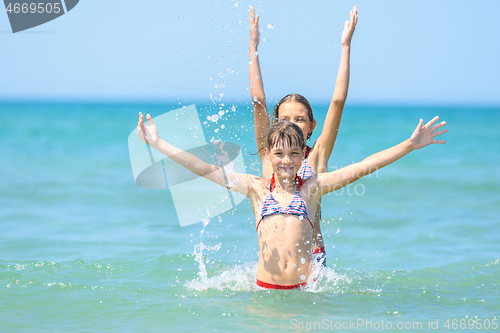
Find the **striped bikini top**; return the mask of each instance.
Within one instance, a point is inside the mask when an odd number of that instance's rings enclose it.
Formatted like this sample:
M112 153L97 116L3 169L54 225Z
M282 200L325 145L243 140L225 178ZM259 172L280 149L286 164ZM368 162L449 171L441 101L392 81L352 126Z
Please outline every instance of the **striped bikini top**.
M314 175L314 173L311 166L308 161L307 158L311 149L310 147L306 146L306 151L305 158L303 161L302 165L297 174L298 176L304 180L305 180L313 175Z
M301 177L297 175L298 185L297 189L290 202L283 210L279 203L272 197L272 192L275 187L275 179L273 174L271 181L269 194L266 197L263 204L260 221L258 222L256 230L258 231L258 228L263 219L268 216L278 214L285 214L301 216L306 218L309 222L314 229L312 222L308 218L306 206L304 201L300 195L300 191L303 185L303 181Z

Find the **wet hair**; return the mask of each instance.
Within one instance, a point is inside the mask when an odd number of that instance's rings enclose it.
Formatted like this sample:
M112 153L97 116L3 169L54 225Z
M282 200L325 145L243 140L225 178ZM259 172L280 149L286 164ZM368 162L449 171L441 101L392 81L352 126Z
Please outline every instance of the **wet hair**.
M307 99L303 96L299 94L289 94L281 99L278 103L274 106L272 115L271 124L273 124L279 121L279 109L282 104L289 102L297 102L302 104L307 110L308 117L311 122L315 121L314 120L312 108L310 104ZM307 133L307 138L305 139L309 139L311 135L311 133Z
M301 151L305 148L305 142L303 133L301 129L295 124L288 121L281 121L274 124L270 130L267 137L267 147L270 151L273 148L281 146L286 148L295 147L299 147Z

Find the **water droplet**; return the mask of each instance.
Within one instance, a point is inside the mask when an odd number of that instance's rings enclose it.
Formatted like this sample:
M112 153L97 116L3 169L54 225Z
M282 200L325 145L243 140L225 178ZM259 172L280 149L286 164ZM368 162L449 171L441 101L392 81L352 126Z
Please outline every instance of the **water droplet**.
M234 5L236 7L238 7L238 2L235 2Z
M253 60L252 62L252 59L249 59L248 62L250 64L252 64Z
M300 261L302 264L305 264L306 260L305 258L301 258Z
M267 27L269 29L273 29L276 27L272 24L268 24Z
M221 129L224 129L225 127L225 125L221 125Z
M301 280L305 280L306 279L305 275L301 275L300 278Z
M299 246L299 243L296 243L295 246Z
M222 93L221 92L220 97L223 97L225 95Z
M218 112L219 116L223 116L224 114L224 110L223 112L222 110ZM221 95L221 97L222 97L222 96Z
M221 78L225 75L223 73L219 73L218 76L219 77Z
M299 220L303 220L304 217L303 216L299 216Z

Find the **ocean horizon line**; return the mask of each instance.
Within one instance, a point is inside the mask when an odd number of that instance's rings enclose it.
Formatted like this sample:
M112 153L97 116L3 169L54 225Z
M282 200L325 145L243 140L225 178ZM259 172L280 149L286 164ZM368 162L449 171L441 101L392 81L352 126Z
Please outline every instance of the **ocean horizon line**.
M28 98L24 99L16 98L0 98L0 104L15 104L19 105L40 104L62 104L85 105L151 105L172 106L177 105L180 107L187 105L197 104L206 105L212 104L216 106L221 106L221 104L229 105L251 105L251 99L234 99L212 100L208 98L189 98L167 99L118 99L113 98L107 99L91 98L87 99L77 98ZM419 107L417 108L427 107L432 108L439 107L464 109L468 108L493 109L500 109L500 103L471 102L429 101L416 102L412 101L348 101L345 107L382 107L397 108L401 107L410 108ZM328 106L329 100L319 100L315 101L311 101L311 105L322 106ZM267 101L268 105L273 105L276 101Z

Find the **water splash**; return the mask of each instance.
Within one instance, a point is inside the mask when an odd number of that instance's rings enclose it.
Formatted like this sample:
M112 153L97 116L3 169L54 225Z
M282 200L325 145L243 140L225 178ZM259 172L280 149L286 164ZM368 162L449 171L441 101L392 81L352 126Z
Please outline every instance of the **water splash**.
M199 265L199 273L198 271L199 280L205 285L208 280L208 276L205 263L209 263L210 261L208 258L205 262L203 255L205 250L217 252L221 247L221 243L214 246L207 246L203 243L202 238L204 232L206 227L209 223L209 219L202 219L203 227L200 233L200 243L195 245L193 255L195 255L195 260Z

